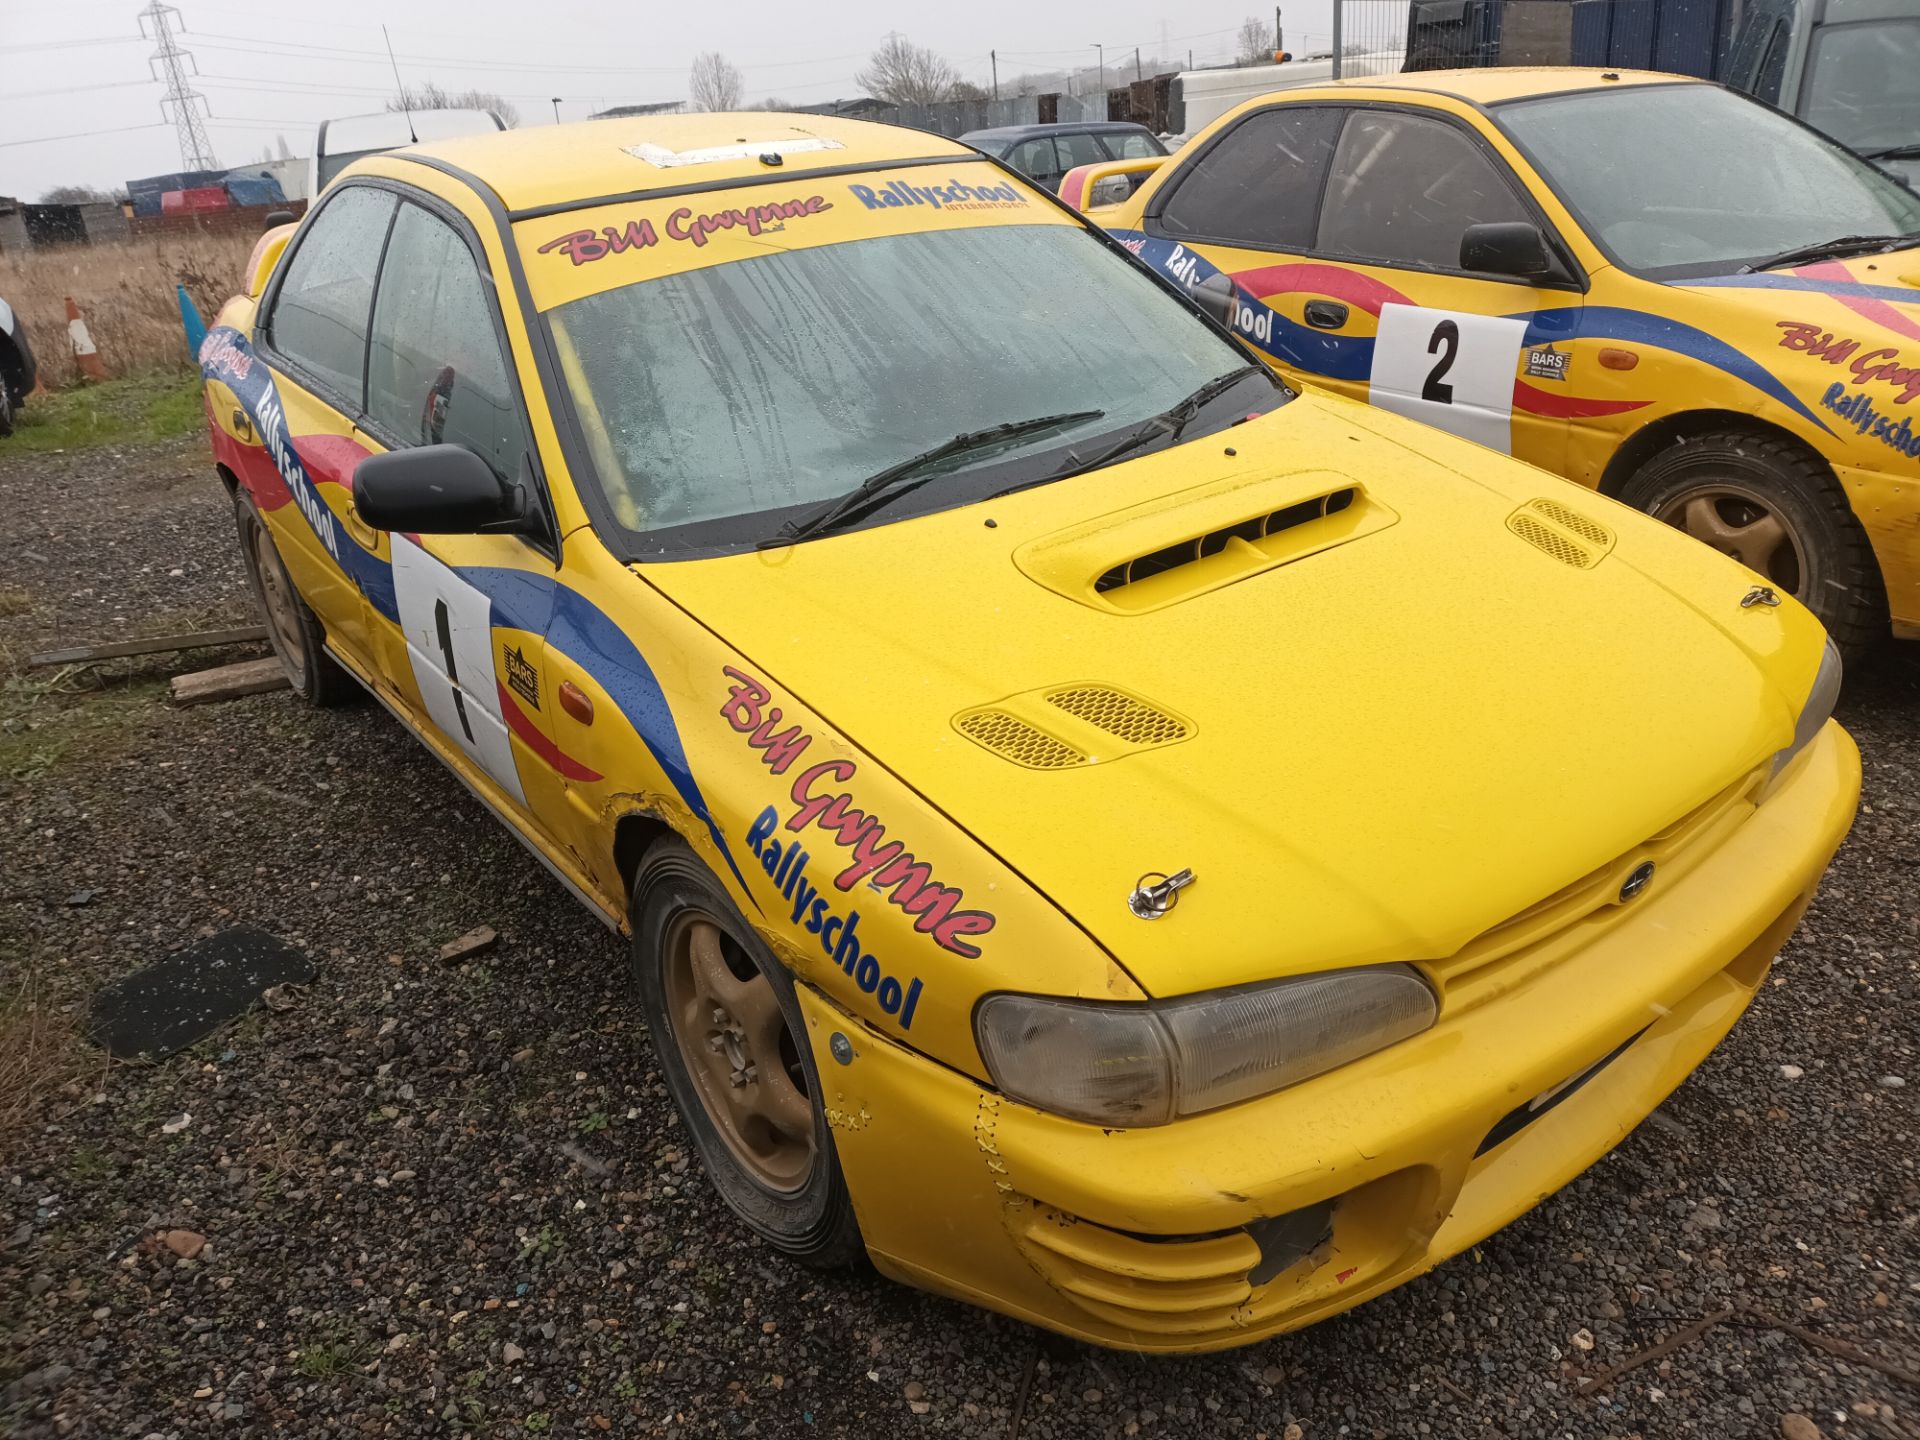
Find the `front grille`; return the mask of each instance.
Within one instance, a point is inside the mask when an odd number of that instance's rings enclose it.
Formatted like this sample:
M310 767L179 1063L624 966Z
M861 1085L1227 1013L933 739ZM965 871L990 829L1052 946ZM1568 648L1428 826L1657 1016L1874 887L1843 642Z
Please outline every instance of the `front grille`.
M1089 763L1086 755L1054 736L1003 710L988 708L966 712L954 720L955 727L970 739L1003 758L1028 768L1043 770L1059 770Z
M1174 743L1188 738L1189 727L1178 718L1120 690L1099 686L1080 686L1048 692L1047 703L1123 741L1142 746Z
M1656 869L1647 893L1655 893L1675 882L1707 856L1752 811L1752 795L1765 778L1766 766L1757 768L1632 849L1473 938L1449 956L1424 967L1445 994L1447 1007L1454 1012L1505 991L1531 969L1564 958L1622 917L1637 900L1619 898L1622 885L1637 867L1651 861Z

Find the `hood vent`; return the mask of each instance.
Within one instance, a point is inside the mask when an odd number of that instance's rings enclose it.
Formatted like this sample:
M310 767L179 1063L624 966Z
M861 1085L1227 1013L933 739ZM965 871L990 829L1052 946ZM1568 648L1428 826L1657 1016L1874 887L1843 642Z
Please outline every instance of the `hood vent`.
M1088 757L1064 742L1003 709L989 707L964 713L954 721L956 729L982 747L1016 764L1038 770L1056 770L1087 764Z
M1535 498L1508 517L1507 526L1511 532L1556 560L1571 567L1586 569L1597 565L1613 547L1614 537L1609 530L1561 502L1546 498Z
M1110 761L1144 750L1180 743L1192 737L1197 728L1188 719L1120 688L1095 682L1045 687L962 712L953 719L954 728L970 740L1006 760L1030 769L1054 771Z
M1045 697L1047 703L1129 744L1143 746L1174 743L1187 738L1190 729L1184 721L1129 694L1109 687L1079 686L1049 691Z
M1221 553L1236 539L1258 548L1260 541L1348 509L1357 496L1353 486L1344 488L1164 547L1110 567L1094 581L1095 592L1104 594Z

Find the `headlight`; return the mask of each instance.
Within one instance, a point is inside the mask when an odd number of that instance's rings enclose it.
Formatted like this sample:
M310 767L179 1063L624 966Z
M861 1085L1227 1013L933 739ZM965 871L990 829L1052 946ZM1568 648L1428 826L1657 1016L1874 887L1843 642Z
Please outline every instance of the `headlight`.
M1843 666L1839 651L1829 637L1813 685L1799 715L1791 742L1774 756L1767 781L1758 798L1764 800L1778 779L1792 762L1820 731L1831 716L1841 690Z
M1363 1056L1430 1027L1438 1011L1432 991L1411 967L1392 965L1344 970L1159 1002L1113 1003L1013 994L995 994L982 1001L975 1014L976 1040L995 1083L1007 1095L1041 1109L1094 1123L1121 1126L1156 1125L1277 1090Z

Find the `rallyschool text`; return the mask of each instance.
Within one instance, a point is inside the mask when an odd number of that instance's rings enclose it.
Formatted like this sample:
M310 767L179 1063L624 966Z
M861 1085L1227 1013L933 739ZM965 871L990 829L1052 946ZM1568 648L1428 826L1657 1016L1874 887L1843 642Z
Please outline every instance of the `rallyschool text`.
M832 909L829 902L805 876L811 856L796 839L785 845L772 837L780 822L776 809L769 805L754 821L747 834L748 846L791 907L792 923L819 937L820 948L866 993L875 995L882 1012L897 1017L903 1031L910 1029L923 984L917 976L906 983L887 973L879 958L870 952L863 953L857 931L861 912L853 910L843 917Z
M1864 390L1849 395L1843 383L1835 382L1822 395L1820 404L1852 423L1857 433L1870 436L1910 458L1920 456L1920 433L1916 433L1909 416L1900 416L1896 425L1892 417L1875 407L1869 394Z
M893 181L878 189L864 185L849 185L850 192L868 209L895 208L906 206L930 205L937 209L995 208L1011 204L1019 205L1027 203L1016 187L1010 183L995 185L972 185L952 180L944 185L917 186L900 181Z

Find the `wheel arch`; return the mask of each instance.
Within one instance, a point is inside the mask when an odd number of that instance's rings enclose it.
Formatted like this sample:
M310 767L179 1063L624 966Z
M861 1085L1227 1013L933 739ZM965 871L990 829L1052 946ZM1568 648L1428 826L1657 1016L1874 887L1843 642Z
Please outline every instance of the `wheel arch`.
M636 809L620 816L616 823L613 840L613 858L622 883L625 898L623 905L630 906L641 860L657 840L678 833L666 820L649 811Z
M1631 478L1661 450L1697 435L1738 431L1791 444L1818 463L1838 484L1828 460L1793 431L1744 411L1698 409L1665 416L1642 427L1620 444L1606 463L1597 489L1609 498L1616 498Z
M237 492L240 484L238 476L224 463L216 462L216 472L231 499Z

